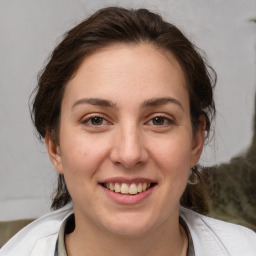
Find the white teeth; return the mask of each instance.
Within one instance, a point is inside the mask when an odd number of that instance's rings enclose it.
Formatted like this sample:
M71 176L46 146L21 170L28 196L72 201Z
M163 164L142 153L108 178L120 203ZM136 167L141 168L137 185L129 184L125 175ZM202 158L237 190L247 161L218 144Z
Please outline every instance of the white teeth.
M111 183L105 183L104 186L110 190L117 193L126 194L136 195L137 194L147 190L151 185L151 183L146 182L137 184L133 183L132 184L120 183L113 183L109 182Z
M122 182L121 189L121 193L124 194L128 194L129 190L129 188L127 184L123 183Z
M114 189L115 187L115 192L119 193L120 191L121 193L121 188L119 184L117 183L115 183Z
M111 191L114 191L114 187L113 183L110 183L109 188Z
M140 182L137 188L137 190L139 193L142 192L142 184Z
M132 183L129 189L129 194L137 194L137 188L136 184L133 183L133 185Z

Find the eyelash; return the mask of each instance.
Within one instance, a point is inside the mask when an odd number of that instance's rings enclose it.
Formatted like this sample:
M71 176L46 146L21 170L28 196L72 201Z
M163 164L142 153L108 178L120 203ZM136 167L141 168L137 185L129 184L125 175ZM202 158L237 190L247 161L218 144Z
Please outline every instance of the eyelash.
M82 124L93 127L100 127L106 124L112 124L106 119L105 115L101 114L92 114L85 118L87 119L82 120ZM154 117L150 118L150 120L145 123L150 125L157 126L161 127L161 126L165 127L169 125L175 124L175 120L174 119L161 114L157 115L157 113ZM154 124L154 120L155 122L158 117L162 122L163 123L158 124ZM93 118L96 122L98 121L94 119L99 119L100 123L98 124L93 124Z
M82 120L82 124L95 127L105 125L101 123L103 122L111 123L109 122L108 122L105 116L101 114L91 114L93 115L89 115L85 120ZM101 120L101 122L99 125L95 124L92 123L92 120L97 118Z
M150 119L147 123L154 122L155 119L156 121L156 118L162 119L161 120L165 123L161 124L154 124L154 123L151 125L158 126L165 126L173 124L175 124L175 120L172 118L168 117L164 115L155 115L154 117Z

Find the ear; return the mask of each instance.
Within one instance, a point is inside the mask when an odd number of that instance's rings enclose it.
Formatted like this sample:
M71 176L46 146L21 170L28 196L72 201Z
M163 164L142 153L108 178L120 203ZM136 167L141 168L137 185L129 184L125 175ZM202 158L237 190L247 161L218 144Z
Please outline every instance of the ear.
M203 149L205 138L205 132L206 124L205 117L202 115L199 117L197 130L195 134L194 135L192 147L191 166L190 166L191 168L197 164L199 160Z
M54 141L51 137L48 131L45 137L45 142L49 157L51 161L55 167L57 171L61 174L63 174L62 162L61 155L60 146L55 142Z

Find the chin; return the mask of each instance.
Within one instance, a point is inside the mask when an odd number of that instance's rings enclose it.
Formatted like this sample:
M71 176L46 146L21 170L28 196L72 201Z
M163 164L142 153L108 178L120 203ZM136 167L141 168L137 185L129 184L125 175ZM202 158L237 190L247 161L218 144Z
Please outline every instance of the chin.
M111 221L109 221L105 227L109 231L114 234L116 235L130 237L135 238L133 237L138 237L142 236L155 226L153 223L155 222L150 218L148 218L145 215L141 216L134 214L132 214L133 216L125 214L125 216L119 217L117 217Z
M111 229L110 231L114 234L120 236L133 238L140 237L145 235L149 229L149 228L147 225L146 227L144 226L135 227L134 225L124 225L122 226L120 225L115 228L116 227L111 227Z

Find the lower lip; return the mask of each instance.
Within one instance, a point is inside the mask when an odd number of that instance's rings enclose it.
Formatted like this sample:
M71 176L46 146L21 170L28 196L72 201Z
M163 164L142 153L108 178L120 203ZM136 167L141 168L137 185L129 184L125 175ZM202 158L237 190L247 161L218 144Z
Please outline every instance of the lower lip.
M107 196L117 203L119 204L123 204L128 205L136 204L140 203L150 196L155 186L152 187L143 192L141 192L135 195L125 194L117 193L110 190L102 186L103 189Z

